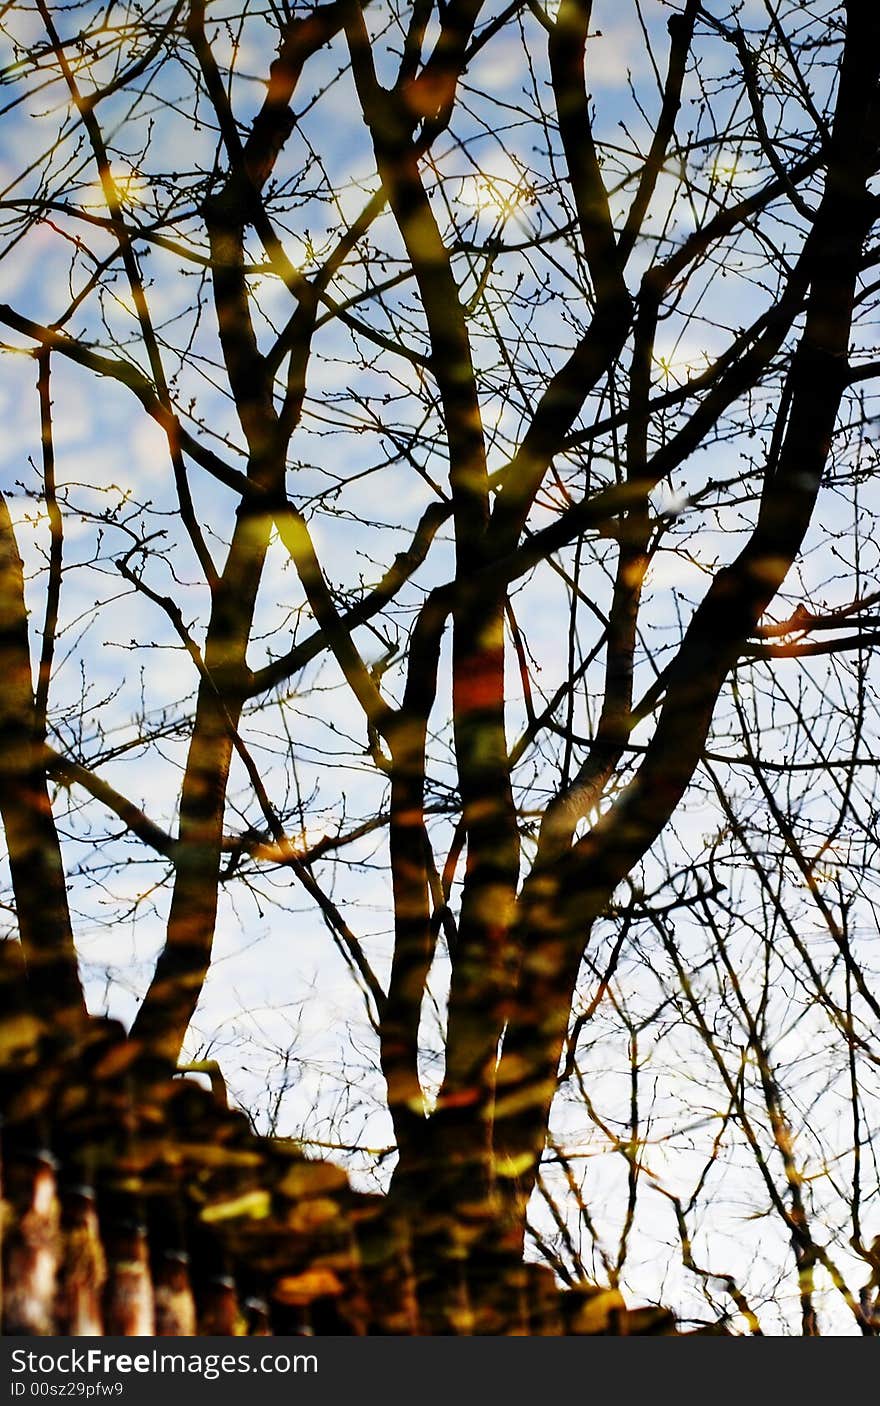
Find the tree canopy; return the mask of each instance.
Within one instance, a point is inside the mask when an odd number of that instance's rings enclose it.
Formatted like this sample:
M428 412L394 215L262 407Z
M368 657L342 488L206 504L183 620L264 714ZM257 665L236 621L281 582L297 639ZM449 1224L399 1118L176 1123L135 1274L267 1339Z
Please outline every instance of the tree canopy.
M7 438L0 517L0 806L7 848L6 926L38 1037L74 1048L95 1014L119 1016L133 1044L168 1064L214 1056L255 1123L335 1154L400 1209L433 1322L450 1330L449 1275L540 1257L569 1285L585 1278L667 1302L685 1317L754 1332L877 1332L880 1277L877 1129L877 722L878 560L875 415L880 197L880 12L874 0L491 0L50 3L12 0L3 13L2 119L10 134L0 198Z

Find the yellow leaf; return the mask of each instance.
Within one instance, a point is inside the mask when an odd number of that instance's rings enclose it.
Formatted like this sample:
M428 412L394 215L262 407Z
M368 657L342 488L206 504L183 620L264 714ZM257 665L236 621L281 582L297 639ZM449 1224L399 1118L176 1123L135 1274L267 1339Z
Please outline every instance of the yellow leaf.
M299 1274L285 1276L277 1281L273 1289L273 1298L283 1304L295 1306L308 1304L318 1297L335 1296L343 1293L343 1286L336 1274L328 1268L317 1267Z
M263 1219L269 1216L271 1209L271 1197L266 1189L255 1189L238 1197L226 1201L214 1203L203 1208L201 1215L202 1220L208 1223L213 1223L235 1218Z
M344 1170L329 1162L304 1160L291 1166L280 1182L278 1188L282 1195L296 1200L319 1194L340 1190L347 1186L347 1176Z

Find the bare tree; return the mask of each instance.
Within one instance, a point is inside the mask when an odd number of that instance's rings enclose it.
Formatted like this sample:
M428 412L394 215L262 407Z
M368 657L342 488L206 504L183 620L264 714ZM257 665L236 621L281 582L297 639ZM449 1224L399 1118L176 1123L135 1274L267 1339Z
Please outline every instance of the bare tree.
M562 1277L622 1281L647 1180L666 1207L687 1274L703 1288L715 1316L761 1324L739 1271L706 1266L694 1253L693 1221L728 1153L735 1185L758 1186L789 1248L805 1332L817 1332L816 1275L824 1275L861 1332L875 1327L876 1259L865 1226L878 1015L864 940L874 910L876 550L872 542L880 14L873 3L267 4L245 9L192 3L50 8L47 0L5 11L4 120L23 144L1 200L10 352L35 359L41 452L0 516L0 800L15 913L33 1009L75 1046L88 1020L74 939L82 962L101 895L163 942L127 1038L175 1066L212 968L222 893L249 926L273 908L293 948L318 915L367 1013L365 1070L381 1071L397 1159L387 1194L402 1235L412 1244L426 1323L459 1330L461 1281L474 1302L521 1259L531 1237ZM690 1067L713 1106L706 1154L684 1195L654 1167L651 1126L686 1140ZM626 1181L616 1250L600 1231L572 1149L585 1117ZM91 417L88 460L66 470L59 382L84 399ZM850 1168L817 1211L804 1144L815 1107L822 1176ZM793 1005L826 1051L823 1065L786 1061ZM122 466L138 454L131 401L155 426L139 474ZM295 955L272 979L279 1001L303 1001ZM682 1067L645 1093L646 1045ZM624 1088L601 1066L610 1044L623 1051ZM874 1277L862 1295L848 1285L860 1262ZM845 1134L827 1110L844 1088ZM124 665L110 683L108 629Z

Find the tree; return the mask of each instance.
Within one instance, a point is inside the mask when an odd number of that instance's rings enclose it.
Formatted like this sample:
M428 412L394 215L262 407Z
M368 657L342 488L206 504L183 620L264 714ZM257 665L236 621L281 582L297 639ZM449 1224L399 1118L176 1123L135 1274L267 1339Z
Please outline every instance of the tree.
M5 116L25 155L3 196L9 350L36 362L43 457L1 515L0 796L17 928L33 1010L74 1047L88 1019L79 968L104 891L113 917L163 924L162 948L130 1024L129 1041L176 1065L213 965L221 891L241 907L243 930L302 898L325 925L369 1011L367 1066L381 1070L397 1158L387 1195L410 1238L430 1324L458 1324L448 1288L463 1261L471 1295L522 1258L536 1184L552 1218L534 1233L560 1274L571 1273L571 1213L593 1226L564 1133L585 1112L627 1168L623 1229L604 1270L618 1281L651 1155L639 1100L642 1040L677 1040L724 1098L693 1199L668 1192L686 1268L720 1285L753 1328L757 1320L734 1275L696 1264L689 1221L726 1148L745 1149L790 1248L805 1332L817 1331L816 1273L828 1275L861 1331L872 1331L870 1287L860 1301L828 1247L846 1241L876 1271L862 1226L862 1167L876 1116L872 978L861 932L873 902L872 695L864 678L874 640L871 400L880 119L880 15L872 1L631 6L584 0L232 7L205 3L61 7L8 9ZM852 1120L824 1163L848 1159L837 1210L818 1238L798 1134L812 1071L783 1055L790 1017L778 1002L789 977L805 1011L835 1037L825 1093L844 1079ZM591 1035L607 1017L626 1038L629 1091L611 1126ZM65 472L51 391L63 383L92 416L90 466ZM158 428L133 474L131 402ZM271 973L279 999L301 999L294 962ZM124 653L114 680L98 641L109 629ZM821 939L801 927L804 895L825 926ZM798 784L801 769L827 798L811 810ZM822 679L826 663L839 670L839 705ZM758 978L746 959L752 937L762 945Z

